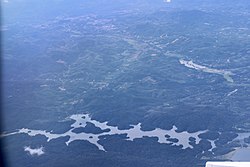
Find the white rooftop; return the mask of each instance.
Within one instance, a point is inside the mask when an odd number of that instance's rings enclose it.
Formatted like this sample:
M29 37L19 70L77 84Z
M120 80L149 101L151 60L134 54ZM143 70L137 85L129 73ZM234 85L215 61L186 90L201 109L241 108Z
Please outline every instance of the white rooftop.
M206 167L250 167L250 162L207 162L206 165Z

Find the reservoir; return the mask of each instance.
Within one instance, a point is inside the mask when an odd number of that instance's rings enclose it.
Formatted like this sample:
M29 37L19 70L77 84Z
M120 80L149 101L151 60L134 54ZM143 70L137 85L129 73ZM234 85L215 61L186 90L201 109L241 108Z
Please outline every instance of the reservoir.
M243 148L236 150L235 154L232 156L232 160L235 161L250 161L250 148Z

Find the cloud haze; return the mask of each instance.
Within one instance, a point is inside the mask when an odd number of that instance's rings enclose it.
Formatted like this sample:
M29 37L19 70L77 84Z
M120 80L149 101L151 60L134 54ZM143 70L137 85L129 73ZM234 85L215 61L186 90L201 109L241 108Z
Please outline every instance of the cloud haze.
M44 154L44 148L42 147L34 149L33 149L29 146L25 146L24 149L24 151L28 152L29 154L33 156L33 155L42 156L40 155Z

